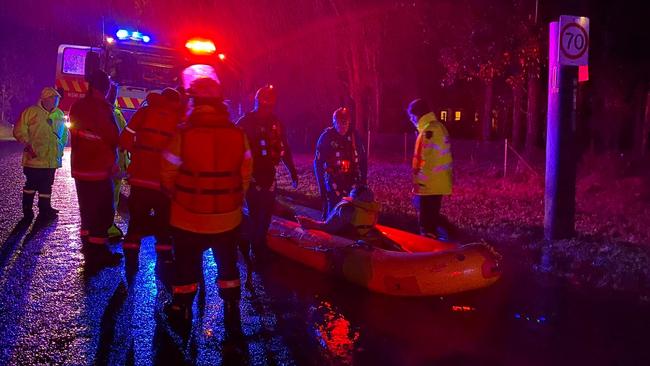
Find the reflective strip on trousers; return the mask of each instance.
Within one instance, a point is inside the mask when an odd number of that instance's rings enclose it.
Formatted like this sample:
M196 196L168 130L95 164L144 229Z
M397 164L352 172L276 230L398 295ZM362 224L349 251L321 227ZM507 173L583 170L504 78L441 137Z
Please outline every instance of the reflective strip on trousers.
M88 236L89 234L89 230L83 229L81 229L79 233L81 237L82 236Z
M36 193L36 190L31 190L23 189L23 193L25 194L32 195Z
M223 289L230 288L236 288L241 286L241 282L239 278L235 280L217 280L217 283L218 287Z
M172 286L172 291L174 295L177 294L189 294L194 293L197 291L198 287L198 283L192 283L194 284L182 285L178 285Z
M108 239L104 237L97 237L89 236L87 240L88 240L89 243L99 245L107 244L108 243Z
M172 249L172 245L170 244L165 243L161 244L156 243L155 245L155 249L157 252L164 251L171 251Z
M43 194L39 192L39 198L51 198L51 194Z
M125 249L139 249L140 247L140 242L130 241L125 241L122 246L124 250Z

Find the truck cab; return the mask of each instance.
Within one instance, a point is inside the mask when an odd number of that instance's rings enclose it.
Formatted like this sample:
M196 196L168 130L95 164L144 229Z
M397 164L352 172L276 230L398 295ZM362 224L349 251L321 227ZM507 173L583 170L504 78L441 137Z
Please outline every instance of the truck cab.
M60 45L58 49L55 84L63 96L59 107L66 113L74 102L85 96L88 90L87 78L95 69L103 69L117 86L117 98L116 103L121 109L127 120L145 101L146 96L151 92L160 92L163 88L182 86L182 76L184 71L198 61L191 57L191 52L150 44L151 38L137 31L118 30L115 36L104 36L103 44L99 47L65 44ZM208 68L217 77L212 65L200 65ZM205 57L200 61L206 61Z

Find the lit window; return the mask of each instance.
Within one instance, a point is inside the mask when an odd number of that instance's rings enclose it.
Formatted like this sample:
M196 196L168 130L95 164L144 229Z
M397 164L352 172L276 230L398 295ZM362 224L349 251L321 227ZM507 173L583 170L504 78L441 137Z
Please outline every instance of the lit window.
M456 121L460 121L461 119L461 111L456 111L454 116L454 120Z
M447 121L447 111L441 111L440 114L440 119L443 121Z

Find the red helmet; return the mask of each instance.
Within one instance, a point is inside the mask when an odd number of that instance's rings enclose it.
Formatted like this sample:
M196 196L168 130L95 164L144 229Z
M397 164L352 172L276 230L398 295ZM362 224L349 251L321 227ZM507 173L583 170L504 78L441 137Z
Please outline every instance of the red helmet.
M276 92L273 85L267 85L257 90L255 97L255 102L257 106L265 105L268 106L275 106L277 98Z

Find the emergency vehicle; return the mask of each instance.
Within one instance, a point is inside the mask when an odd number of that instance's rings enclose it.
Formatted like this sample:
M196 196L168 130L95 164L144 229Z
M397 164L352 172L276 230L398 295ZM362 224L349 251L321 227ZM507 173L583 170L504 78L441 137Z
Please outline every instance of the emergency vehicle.
M59 45L57 58L55 84L58 89L64 93L59 107L67 113L73 103L83 97L89 91L86 79L94 70L101 69L108 73L112 80L117 86L117 104L127 119L142 105L148 93L159 91L166 87L188 86L183 84L184 75L195 74L216 77L215 62L224 60L225 54L217 54L215 44L209 40L196 38L188 40L185 44L185 49L172 48L156 44L150 36L137 31L118 29L114 35L105 35L101 46L97 47L66 44Z

